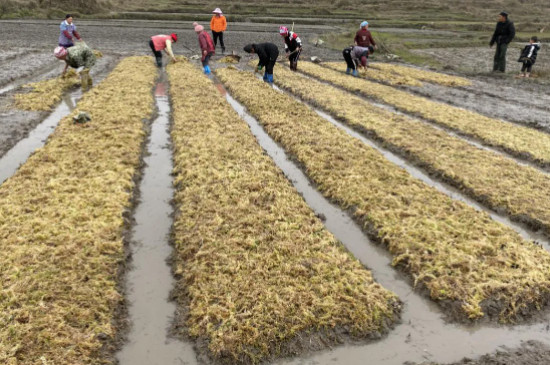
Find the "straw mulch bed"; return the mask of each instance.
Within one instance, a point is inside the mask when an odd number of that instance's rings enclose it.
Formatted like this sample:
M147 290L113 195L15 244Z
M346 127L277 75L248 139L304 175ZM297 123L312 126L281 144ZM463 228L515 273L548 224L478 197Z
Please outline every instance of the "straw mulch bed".
M15 95L15 106L20 109L34 111L49 111L52 107L60 102L64 92L80 84L80 78L74 70L69 70L64 76L60 76L53 79L45 80L25 85L23 87L32 89L27 93L19 93Z
M276 83L304 100L312 103L329 112L352 127L385 143L386 147L403 155L432 173L457 187L466 191L471 196L497 210L504 210L515 219L529 224L536 228L544 227L550 233L550 177L534 168L521 165L512 160L486 150L480 149L459 138L454 137L427 124L385 110L349 93L311 79L302 77L282 67L277 67L276 72L279 77L275 78Z
M530 315L546 303L550 289L550 254L540 247L524 240L513 230L491 220L489 216L449 197L413 178L403 170L389 162L375 150L346 134L291 97L274 90L251 74L231 69L217 70L218 75L229 89L262 124L268 133L277 141L299 162L324 195L350 210L373 238L385 244L394 256L393 264L408 273L417 285L428 290L430 297L444 306L458 319L487 317L504 321L514 321Z
M306 74L337 85L349 90L394 106L400 110L413 114L480 140L487 145L495 146L521 158L526 158L545 166L550 165L550 135L530 128L505 122L484 116L474 112L434 101L367 80L346 75L314 64L310 62L301 62L299 70Z
M174 124L172 134L174 148L175 202L177 209L172 238L175 246L174 268L178 281L174 295L180 309L176 326L181 334L187 334L196 339L199 352L220 363L251 363L323 348L347 339L378 337L389 330L398 315L400 305L395 295L375 283L370 273L331 235L256 141L245 122L237 115L208 78L187 61L169 65ZM205 99L209 107L204 108Z
M412 77L404 75L399 75L395 73L389 71L378 69L371 68L369 64L367 72L362 69L359 70L359 75L363 78L391 85L418 86L422 86L422 82ZM325 62L320 65L330 69L342 72L346 70L347 66L345 62Z
M103 82L83 97L77 108L91 113L92 121L83 125L72 123L72 115L63 119L44 147L36 151L18 171L0 187L0 363L12 365L61 364L109 364L110 347L117 335L114 321L123 299L118 287L120 270L125 261L123 238L127 211L131 208L134 183L140 164L145 134L142 118L152 117L153 106L152 87L157 72L150 57L133 57L123 60Z
M369 66L375 69L406 77L410 77L419 80L451 87L462 87L471 86L472 82L469 80L461 77L443 74L442 73L434 72L417 68L409 67L392 63L393 64L385 63L373 63Z

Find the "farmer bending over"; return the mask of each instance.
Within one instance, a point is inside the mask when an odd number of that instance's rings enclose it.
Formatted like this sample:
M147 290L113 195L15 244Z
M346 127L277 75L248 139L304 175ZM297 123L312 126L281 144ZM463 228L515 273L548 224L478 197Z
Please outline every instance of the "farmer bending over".
M65 66L62 75L65 74L69 66L76 69L81 67L85 68L80 72L82 89L85 90L92 85L92 80L89 74L90 68L95 65L96 58L91 49L84 43L81 43L76 46L71 47L67 49L60 46L54 50L54 56L59 59L65 61Z
M178 38L177 39L177 34L173 33L170 35L157 35L150 38L149 44L155 56L157 65L159 68L162 67L162 50L164 50L171 58L173 62L178 62L174 55L172 49L172 43L176 43Z
M73 22L73 18L71 14L67 14L64 21L60 25L60 34L58 42L58 45L62 47L67 48L74 46L73 38L75 38L80 41L82 41L82 39L78 32L77 33L76 27Z
M368 55L374 51L374 47L367 47L351 46L343 49L343 55L345 60L347 64L346 74L350 74L351 71L353 76L358 76L358 72L357 68L362 67L366 70L368 63Z
M252 54L256 53L259 58L259 62L257 68L260 72L265 65L265 70L263 78L264 82L273 83L273 71L279 52L278 48L275 44L271 43L261 43L259 44L249 44L244 47L244 51Z
M297 71L297 66L300 54L302 50L302 44L301 40L297 34L291 31L289 31L287 27L281 26L279 30L280 35L283 37L285 45L285 51L288 58L290 62L290 69L293 71Z

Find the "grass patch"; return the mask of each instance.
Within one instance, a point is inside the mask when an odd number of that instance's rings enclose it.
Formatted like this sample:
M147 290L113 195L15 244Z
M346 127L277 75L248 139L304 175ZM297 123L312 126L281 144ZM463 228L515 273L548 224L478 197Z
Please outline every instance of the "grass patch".
M359 93L367 97L375 99L393 106L402 111L423 117L428 120L479 140L488 145L500 148L518 157L528 159L543 166L550 166L550 135L534 129L505 122L481 115L475 112L437 102L383 85L360 78L352 78L339 72L322 67L309 62L301 62L299 70L306 74L342 87L350 91Z
M16 174L0 186L0 363L13 365L50 364L100 364L108 362L108 346L118 334L114 324L115 314L123 299L117 287L120 267L125 261L123 238L125 223L124 215L130 207L136 172L139 167L145 134L142 118L151 116L153 101L151 89L157 72L150 57L134 57L123 60L105 80L81 99L77 109L89 111L93 121L84 125L73 124L71 116L64 118L45 146L34 153L19 169Z
M485 150L479 149L462 140L421 122L389 112L349 93L311 79L300 77L283 67L277 67L277 84L303 99L316 105L332 114L360 132L372 136L394 151L398 152L435 175L454 185L495 210L504 210L516 220L527 222L538 229L542 226L546 231L550 233L550 199L544 199L550 192L550 177L533 168L519 165L512 160Z
M289 154L302 164L309 177L316 183L323 194L353 212L355 217L375 239L386 244L394 257L393 264L401 268L413 278L415 285L427 288L431 298L454 310L459 318L479 318L485 315L505 321L517 320L544 305L550 289L550 254L540 247L524 240L513 230L491 220L489 216L449 197L413 178L401 168L392 164L372 148L353 138L320 117L316 113L287 95L277 92L251 74L231 69L220 69L215 72L230 90L259 120L270 135L286 149Z
M198 340L200 350L217 362L230 363L253 363L295 353L299 349L316 349L340 342L346 337L359 338L375 337L386 332L399 311L399 302L395 295L375 283L370 273L331 235L256 141L245 122L235 113L209 79L190 63L182 62L169 66L174 123L172 134L174 152L177 215L173 228L175 251L174 271L179 278L174 295L184 316L177 319L177 327L188 327L188 333ZM202 108L205 100L209 100L208 108Z

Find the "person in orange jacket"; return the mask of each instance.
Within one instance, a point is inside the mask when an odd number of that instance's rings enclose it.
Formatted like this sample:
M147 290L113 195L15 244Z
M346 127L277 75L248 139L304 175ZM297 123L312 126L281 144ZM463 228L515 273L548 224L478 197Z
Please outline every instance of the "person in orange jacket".
M210 23L210 27L212 32L214 45L216 48L218 39L219 38L220 44L222 51L222 55L225 51L225 47L223 37L223 33L227 28L227 23L226 18L223 14L220 8L216 8L213 12L213 16Z

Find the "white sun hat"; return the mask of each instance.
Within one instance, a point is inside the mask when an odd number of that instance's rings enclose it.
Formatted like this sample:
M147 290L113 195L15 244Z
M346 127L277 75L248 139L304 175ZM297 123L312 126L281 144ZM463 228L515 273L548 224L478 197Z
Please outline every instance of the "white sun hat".
M218 14L222 14L222 12L220 8L216 8L212 13Z

